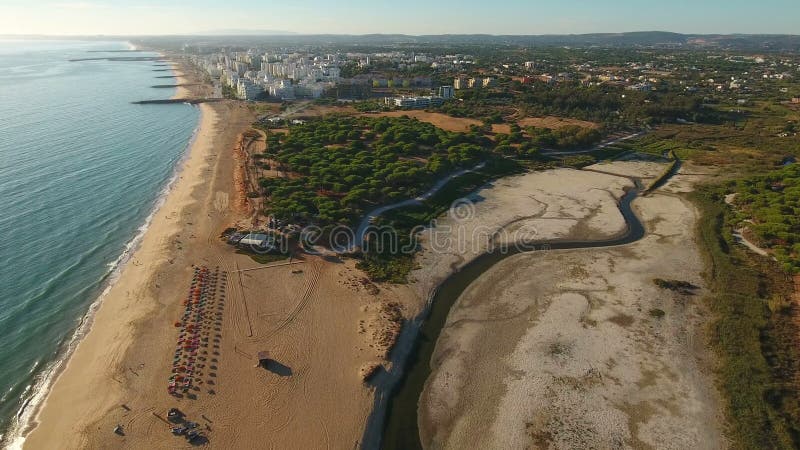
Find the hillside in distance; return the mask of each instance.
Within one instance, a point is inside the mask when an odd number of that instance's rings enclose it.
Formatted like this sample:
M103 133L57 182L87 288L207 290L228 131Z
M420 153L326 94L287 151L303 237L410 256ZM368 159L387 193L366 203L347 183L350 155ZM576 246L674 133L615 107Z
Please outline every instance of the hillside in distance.
M482 45L547 46L626 48L630 47L697 48L712 48L732 50L777 52L784 51L796 51L800 46L800 35L726 34L685 34L657 31L555 35L497 35L475 34L425 35L383 34L347 35L320 34L316 35L290 34L256 34L252 33L223 35L217 33L213 35L169 36L145 38L149 42L167 46L177 40L194 44L238 46L250 46L268 44L310 45L326 44L388 45L395 44Z

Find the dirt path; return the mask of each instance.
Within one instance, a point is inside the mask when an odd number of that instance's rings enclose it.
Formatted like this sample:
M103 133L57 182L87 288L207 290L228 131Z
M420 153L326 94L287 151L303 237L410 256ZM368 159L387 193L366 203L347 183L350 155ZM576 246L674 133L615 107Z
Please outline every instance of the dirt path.
M414 205L420 204L430 198L445 186L449 182L467 173L475 172L485 167L485 162L482 162L472 168L460 170L445 177L439 180L427 191L418 197L378 207L366 213L356 230L354 244L343 251L347 252L351 252L362 245L366 234L371 224L381 215L391 210Z
M647 133L645 131L639 131L641 132L632 133L621 137L606 141L588 149L564 151L552 149L546 149L542 151L542 154L556 156L563 155L565 156L583 154L594 152L616 144L622 142L640 137Z

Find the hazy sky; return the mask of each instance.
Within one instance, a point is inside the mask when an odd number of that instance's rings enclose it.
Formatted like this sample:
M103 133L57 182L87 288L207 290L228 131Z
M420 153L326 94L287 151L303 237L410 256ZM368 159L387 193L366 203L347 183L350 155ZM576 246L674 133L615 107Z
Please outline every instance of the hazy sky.
M655 30L695 33L800 33L800 0L598 0L463 0L446 2L431 0L296 0L92 0L82 1L0 0L0 34L92 35L97 34L181 34L211 32L219 30L281 30L308 34L327 33L353 34L378 33L432 34L455 33L526 34L550 34Z

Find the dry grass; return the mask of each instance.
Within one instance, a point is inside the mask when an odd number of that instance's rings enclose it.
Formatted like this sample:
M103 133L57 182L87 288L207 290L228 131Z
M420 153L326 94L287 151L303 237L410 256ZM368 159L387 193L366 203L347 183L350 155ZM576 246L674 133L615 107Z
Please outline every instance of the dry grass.
M365 114L365 116L372 117L397 117L406 116L415 118L421 121L430 123L446 131L459 132L468 132L471 125L476 125L480 126L483 123L474 119L453 117L446 114L416 110L403 111L394 111L375 114Z
M427 122L447 131L462 132L468 132L471 125L482 125L481 121L475 119L454 117L441 113L412 110L405 110L403 111L394 111L375 114L365 114L372 117L377 116L396 117L407 116L415 118L421 121ZM574 119L549 116L544 117L528 117L516 122L522 127L533 126L541 128L546 128L555 129L570 125L575 125L590 128L599 128L598 124L591 122ZM510 124L494 124L492 127L492 133L510 133Z
M575 125L588 128L599 128L598 124L592 122L575 119L557 117L553 116L547 116L543 117L527 117L518 121L518 124L522 127L532 126L540 128L544 128L555 129L570 125Z
M353 115L358 112L350 106L322 105L314 105L291 115L293 117L320 117L332 114L338 114Z
M492 131L495 135L500 133L505 134L510 134L511 132L511 128L509 124L493 124L492 127Z

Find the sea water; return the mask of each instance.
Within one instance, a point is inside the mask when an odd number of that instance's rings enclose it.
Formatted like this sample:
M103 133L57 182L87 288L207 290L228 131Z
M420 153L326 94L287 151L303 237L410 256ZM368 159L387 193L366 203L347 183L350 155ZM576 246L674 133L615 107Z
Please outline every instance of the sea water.
M0 40L0 447L9 443L11 433L27 420L35 403L41 400L60 361L79 340L81 328L98 298L111 282L144 231L153 210L166 191L198 123L199 111L188 104L136 105L130 102L147 99L166 99L174 95L175 88L152 88L153 84L174 84L174 79L157 77L172 74L152 61L69 60L84 58L158 56L147 52L106 52L131 49L126 42Z

